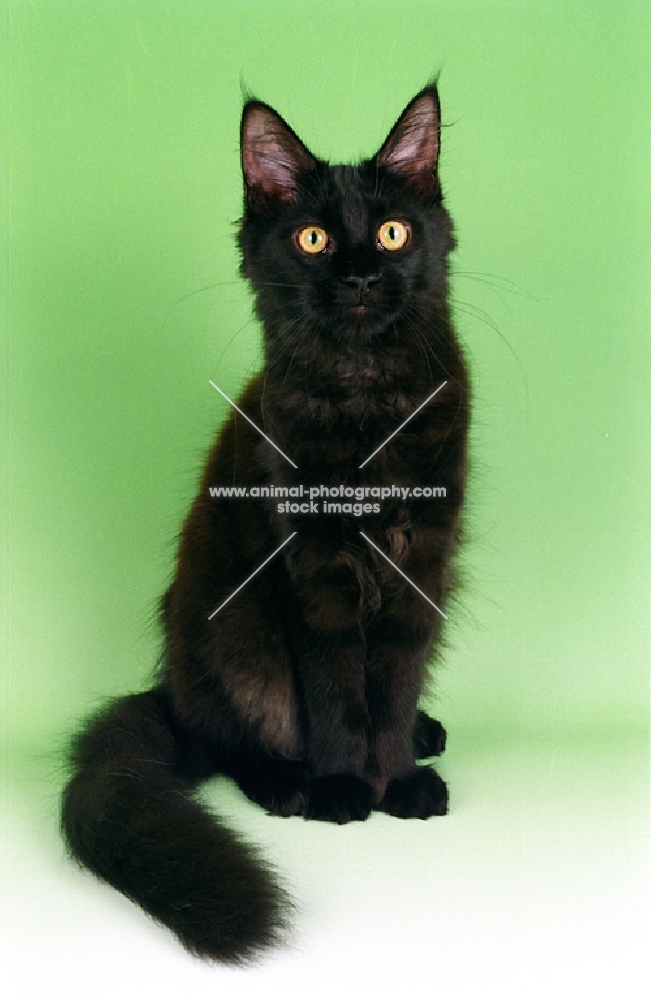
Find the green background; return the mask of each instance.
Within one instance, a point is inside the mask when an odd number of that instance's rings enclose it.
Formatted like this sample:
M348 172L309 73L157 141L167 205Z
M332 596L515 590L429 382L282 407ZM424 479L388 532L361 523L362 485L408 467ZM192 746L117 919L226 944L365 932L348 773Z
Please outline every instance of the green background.
M260 341L248 291L238 276L234 233L241 206L238 142L241 84L277 108L316 154L339 161L373 154L409 99L438 71L443 112L442 179L460 244L453 258L453 298L457 325L472 367L475 402L463 586L449 612L448 644L435 682L436 711L451 733L447 764L454 812L479 801L469 831L489 826L488 844L507 843L513 822L532 868L509 870L507 854L470 870L463 858L448 895L484 872L514 888L521 909L503 909L509 935L526 911L524 886L559 875L533 815L566 817L578 859L596 843L584 834L606 810L630 818L644 799L648 706L650 200L649 196L651 7L645 2L331 1L24 1L3 4L3 125L9 145L1 194L8 224L2 245L6 444L3 695L9 786L23 807L15 843L29 843L28 827L47 829L46 843L13 871L57 873L56 894L68 876L54 833L55 801L46 773L28 769L48 759L73 722L105 698L146 684L159 651L156 604L172 572L176 536L194 493L202 459L228 406L207 383L211 378L232 396L260 363ZM288 837L308 874L316 851L354 859L385 838L392 846L425 834L376 816L369 824L335 832L289 822L271 846L280 859ZM638 912L626 887L638 880L641 834L609 829L612 885L596 863L589 891L572 896L576 913L597 912L588 900L619 891L628 918ZM255 826L258 840L279 827L227 791L240 826ZM479 926L476 904L456 897L459 927ZM116 925L135 918L108 894L97 908L116 906ZM96 899L84 880L66 889ZM341 899L333 892L321 933ZM463 844L463 830L441 835ZM176 953L161 935L160 954ZM327 889L317 881L311 904Z

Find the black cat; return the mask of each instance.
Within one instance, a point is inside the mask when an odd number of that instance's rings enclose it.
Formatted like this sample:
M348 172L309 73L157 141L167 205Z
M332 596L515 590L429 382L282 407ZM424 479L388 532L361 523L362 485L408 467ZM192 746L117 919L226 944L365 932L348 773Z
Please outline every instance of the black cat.
M73 774L63 798L62 825L71 855L171 929L193 954L223 961L242 961L276 940L290 904L269 866L189 795L196 782L217 772L232 776L247 796L274 814L332 821L364 820L374 808L396 816L427 818L447 811L447 787L433 769L414 762L444 749L445 730L416 708L441 626L464 491L469 398L467 372L452 329L447 300L447 258L454 242L438 179L440 120L437 90L432 84L412 99L375 157L356 166L331 166L312 155L275 111L255 99L244 107L241 134L245 203L239 238L243 273L251 283L264 333L265 367L242 394L210 453L199 492L182 532L175 577L161 604L166 653L158 684L152 690L114 701L73 741ZM305 484L347 488L400 486L379 503L304 512L274 498L214 497L216 486L274 487L291 497ZM415 488L435 485L443 495L429 500L408 494Z

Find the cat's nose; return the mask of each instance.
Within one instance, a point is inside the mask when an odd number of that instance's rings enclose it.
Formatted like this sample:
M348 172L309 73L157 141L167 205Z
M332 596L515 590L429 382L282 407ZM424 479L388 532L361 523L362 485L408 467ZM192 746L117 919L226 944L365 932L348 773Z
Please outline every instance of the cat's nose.
M342 279L343 283L358 290L360 302L362 301L371 286L378 283L382 277L378 274L371 274L363 277L355 276L347 276Z

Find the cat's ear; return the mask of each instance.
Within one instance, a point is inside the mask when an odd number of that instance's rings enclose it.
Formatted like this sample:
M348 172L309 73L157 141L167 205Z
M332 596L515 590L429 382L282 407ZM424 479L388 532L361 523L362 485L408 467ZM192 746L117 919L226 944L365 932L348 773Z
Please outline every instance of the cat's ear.
M241 159L247 199L252 205L277 200L288 202L295 200L298 194L300 175L315 169L316 164L314 158L293 131L273 109L259 101L251 100L244 107L241 126Z
M440 144L440 106L436 87L432 85L427 87L416 96L405 109L388 136L375 158L377 165L398 176L406 183L428 194L438 192L437 168Z

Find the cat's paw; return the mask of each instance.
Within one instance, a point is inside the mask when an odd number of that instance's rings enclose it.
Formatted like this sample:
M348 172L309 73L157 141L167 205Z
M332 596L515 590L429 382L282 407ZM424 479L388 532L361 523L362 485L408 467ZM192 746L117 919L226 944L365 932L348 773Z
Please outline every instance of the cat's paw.
M302 815L305 811L309 797L310 783L309 771L304 763L285 759L265 758L241 770L237 777L238 783L246 795L273 815L285 816Z
M341 824L357 820L365 820L371 811L374 801L374 791L367 782L356 776L344 774L336 774L315 778L312 782L306 818L334 822Z
M424 711L418 711L413 734L414 752L416 759L420 760L433 756L438 756L445 750L447 734L440 722L430 717Z
M418 767L405 776L390 781L379 807L383 811L400 818L417 818L426 819L433 815L446 815L448 807L448 794L446 784L435 771L428 767Z

